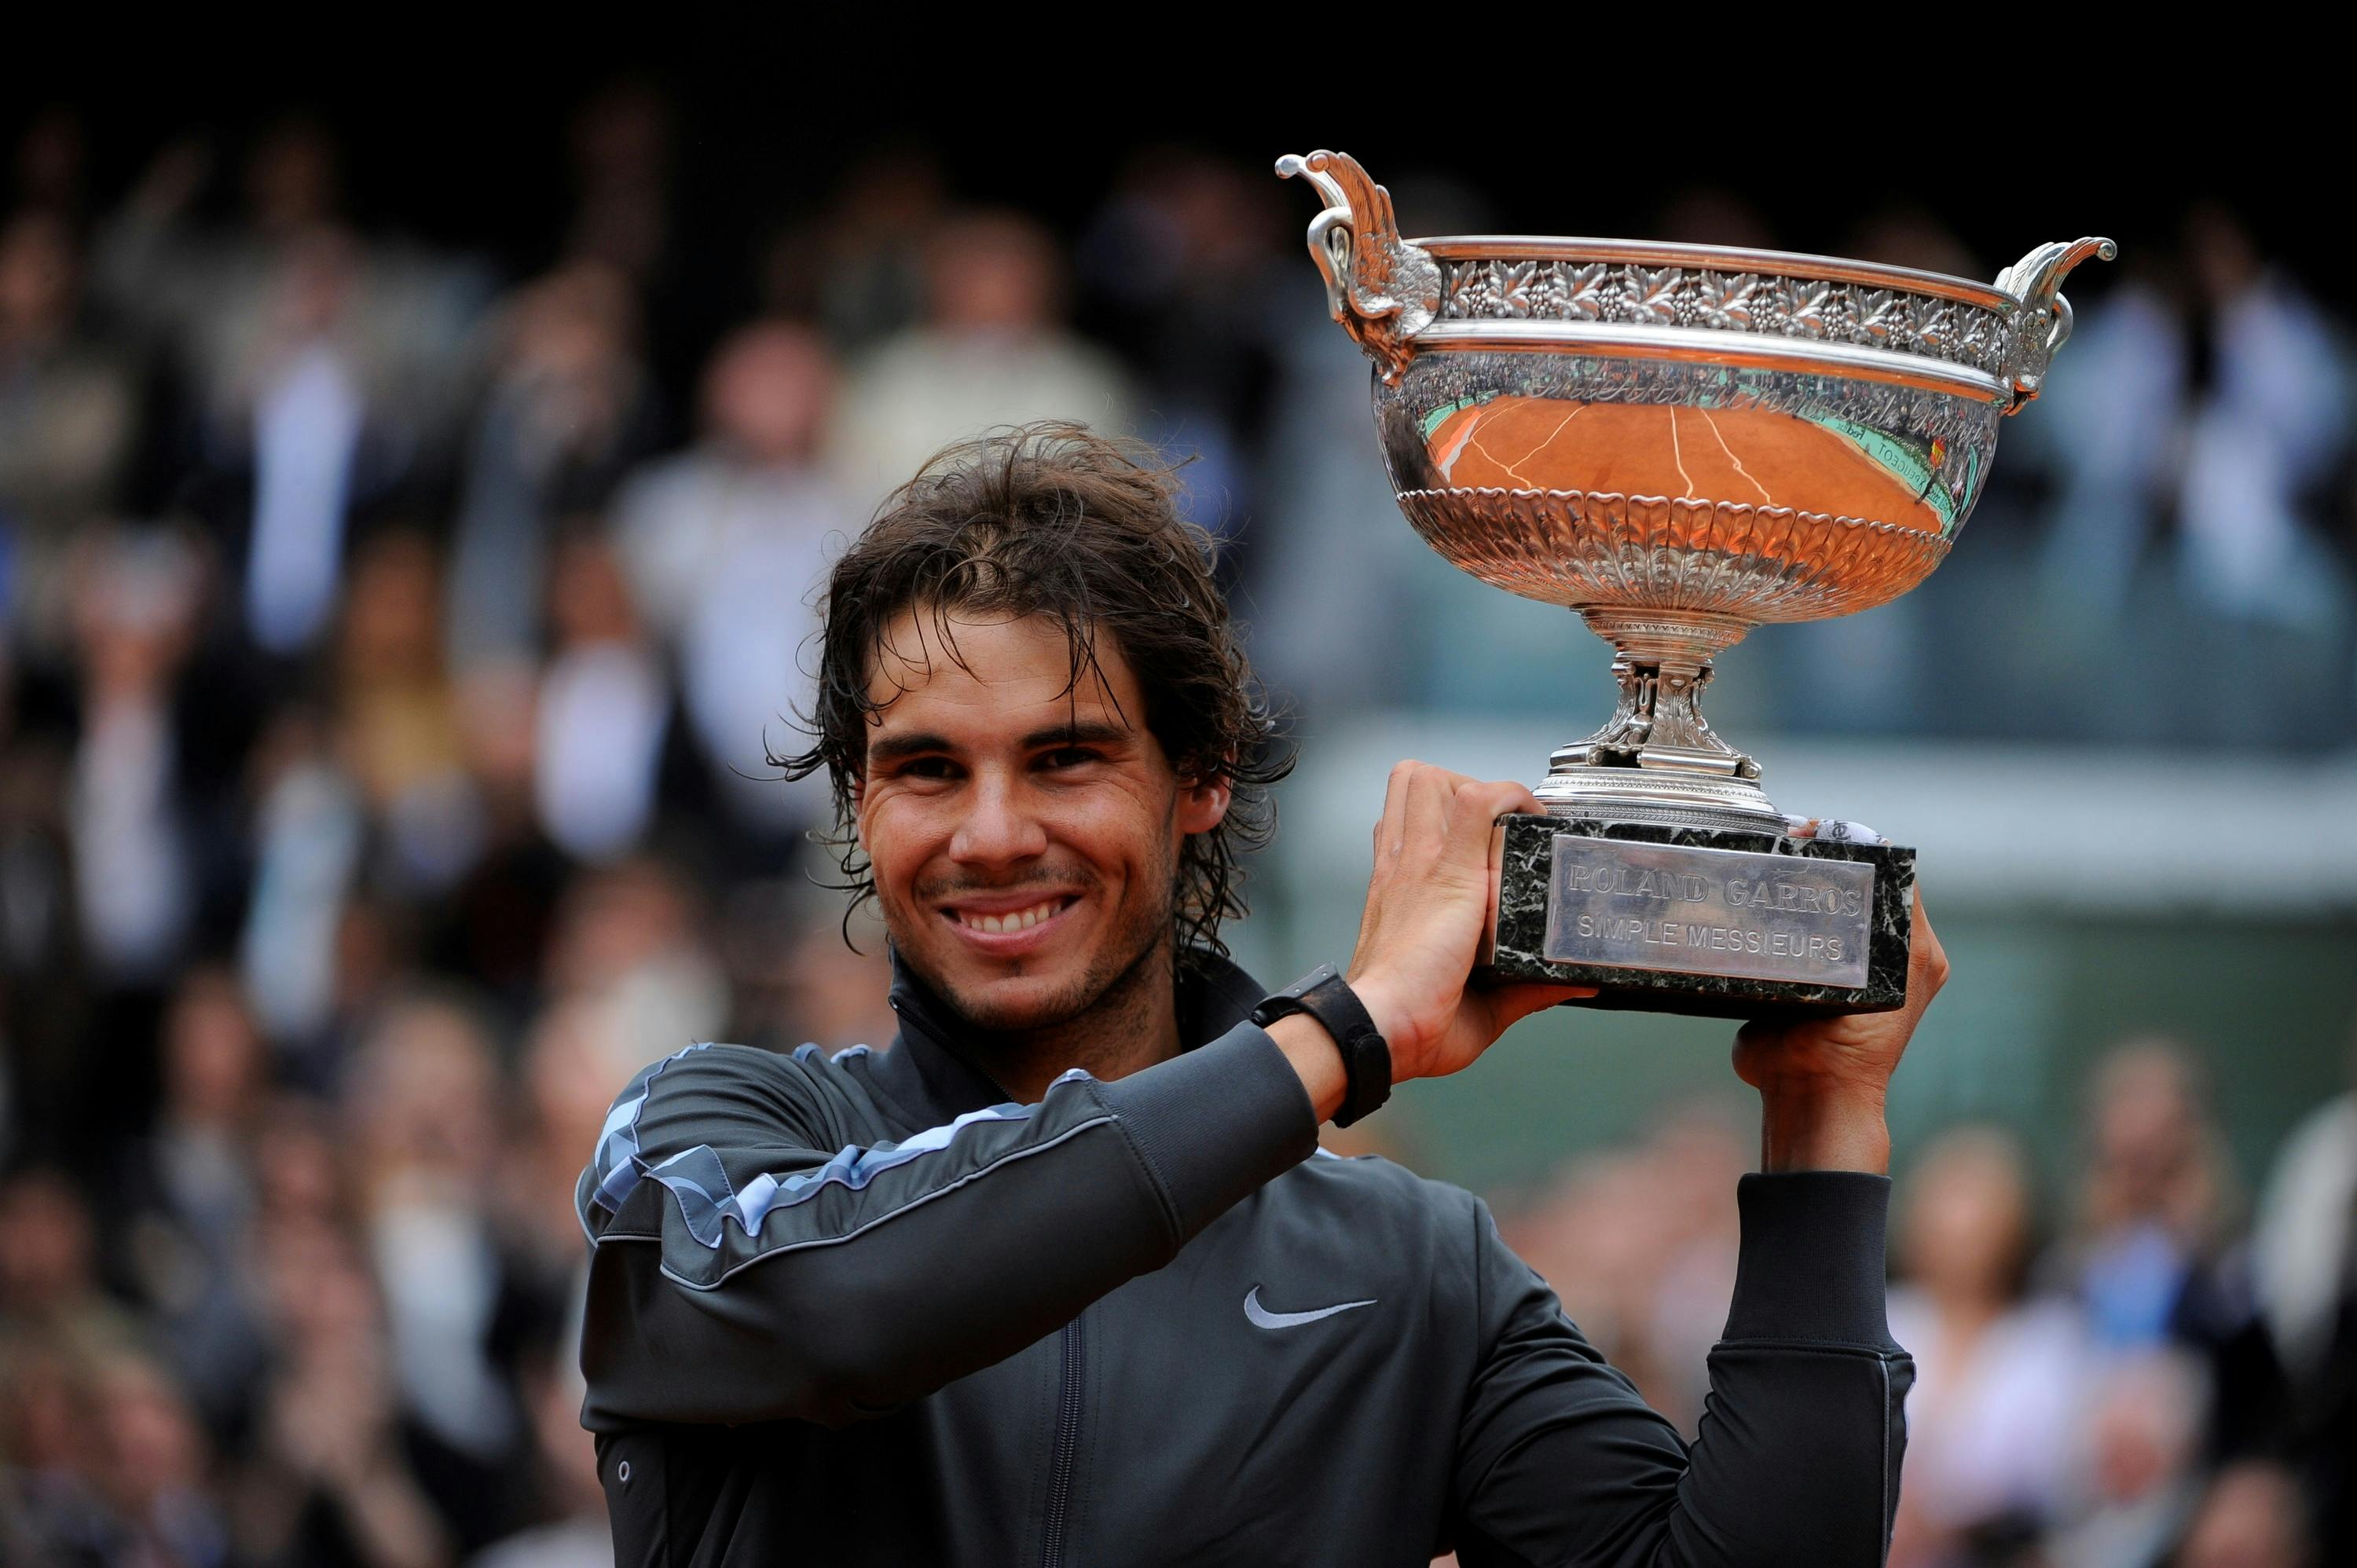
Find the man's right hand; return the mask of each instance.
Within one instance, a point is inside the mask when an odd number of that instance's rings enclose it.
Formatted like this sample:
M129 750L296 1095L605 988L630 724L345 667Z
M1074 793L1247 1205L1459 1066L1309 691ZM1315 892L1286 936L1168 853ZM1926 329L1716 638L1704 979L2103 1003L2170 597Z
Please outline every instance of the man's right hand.
M1544 812L1529 789L1513 782L1483 782L1420 762L1403 761L1391 773L1383 812L1374 831L1373 868L1357 946L1346 977L1390 1046L1394 1082L1456 1072L1469 1064L1507 1028L1528 1015L1563 1001L1595 994L1591 988L1535 984L1469 989L1468 983L1490 913L1495 874L1490 857L1493 824L1501 814Z

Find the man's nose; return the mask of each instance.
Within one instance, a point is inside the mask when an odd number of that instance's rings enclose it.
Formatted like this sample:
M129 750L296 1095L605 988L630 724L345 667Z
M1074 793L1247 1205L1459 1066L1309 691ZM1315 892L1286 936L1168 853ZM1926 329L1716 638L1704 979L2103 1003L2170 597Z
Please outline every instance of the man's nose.
M969 794L969 808L953 835L950 847L951 857L964 864L1002 865L1033 858L1046 852L1047 834L1036 813L1028 808L1025 792L1017 781L984 776Z

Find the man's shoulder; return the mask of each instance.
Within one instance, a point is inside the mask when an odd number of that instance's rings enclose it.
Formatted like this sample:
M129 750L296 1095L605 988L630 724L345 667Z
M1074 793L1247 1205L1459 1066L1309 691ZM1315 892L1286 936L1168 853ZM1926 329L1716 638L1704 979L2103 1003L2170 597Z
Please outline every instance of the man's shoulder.
M641 1067L616 1097L576 1188L576 1208L594 1240L600 1228L599 1212L614 1217L647 1171L683 1159L716 1166L717 1187L726 1188L785 1148L828 1150L873 1140L890 1130L856 1067L865 1046L828 1054L813 1044L788 1052L722 1042L698 1042Z
M700 1134L694 1141L720 1143L722 1136L703 1131L702 1122L752 1129L782 1118L808 1131L870 1135L878 1118L873 1094L858 1066L868 1050L864 1045L829 1053L814 1044L786 1051L721 1042L699 1042L646 1065L615 1098L605 1129L605 1143L621 1130L661 1124L674 1137L693 1128Z
M1372 1154L1340 1155L1321 1146L1285 1178L1301 1190L1305 1199L1327 1203L1361 1214L1379 1213L1395 1221L1413 1221L1470 1233L1480 1211L1480 1199L1462 1187L1420 1175L1385 1156Z

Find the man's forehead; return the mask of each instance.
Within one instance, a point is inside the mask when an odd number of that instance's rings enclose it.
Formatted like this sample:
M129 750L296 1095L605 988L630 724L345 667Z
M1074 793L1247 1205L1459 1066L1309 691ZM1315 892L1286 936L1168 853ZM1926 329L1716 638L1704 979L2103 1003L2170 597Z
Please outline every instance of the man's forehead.
M871 722L887 728L958 710L971 716L1035 715L1046 709L1127 727L1138 704L1135 679L1113 638L1093 637L1085 651L1076 650L1071 632L1049 616L977 615L928 610L903 610L886 629L869 673Z

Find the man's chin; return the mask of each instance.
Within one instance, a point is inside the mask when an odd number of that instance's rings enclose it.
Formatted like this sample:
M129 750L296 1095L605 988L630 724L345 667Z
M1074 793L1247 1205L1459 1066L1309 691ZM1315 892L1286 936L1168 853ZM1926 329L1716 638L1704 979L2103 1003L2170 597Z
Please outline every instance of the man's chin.
M974 1028L993 1034L1017 1035L1056 1027L1082 1014L1094 1000L1085 973L988 978L949 975L929 981L932 988L955 1014Z
M1148 939L1126 960L1100 949L1061 956L1063 961L1012 974L967 961L965 953L899 950L902 960L940 1000L969 1027L986 1034L1019 1037L1059 1029L1086 1015L1166 949Z

